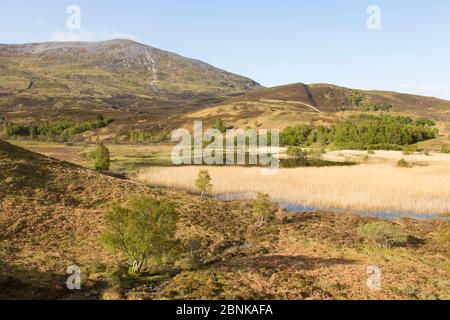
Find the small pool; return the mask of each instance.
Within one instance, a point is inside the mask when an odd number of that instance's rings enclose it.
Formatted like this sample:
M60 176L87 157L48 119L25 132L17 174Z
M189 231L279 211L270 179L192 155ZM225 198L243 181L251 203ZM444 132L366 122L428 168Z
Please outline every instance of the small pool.
M450 221L450 217L443 217L436 215L426 213L422 214L414 212L406 212L384 211L363 211L343 209L323 208L316 207L312 206L308 206L300 204L296 204L280 201L282 202L277 202L281 207L287 209L288 211L300 213L319 212L352 213L359 216L383 219L386 220L396 220L406 218L421 220L437 220ZM238 194L223 194L215 197L215 198L227 201L250 199L252 197L246 195Z
M297 204L293 204L280 202L280 206L292 212L304 213L309 212L315 212L324 211L340 213L351 213L360 216L376 218L387 220L398 220L403 218L407 218L421 220L445 220L450 221L450 218L446 217L441 217L436 215L428 214L423 214L412 212L405 212L383 211L361 211L355 210L335 209L325 208L327 209L306 206Z

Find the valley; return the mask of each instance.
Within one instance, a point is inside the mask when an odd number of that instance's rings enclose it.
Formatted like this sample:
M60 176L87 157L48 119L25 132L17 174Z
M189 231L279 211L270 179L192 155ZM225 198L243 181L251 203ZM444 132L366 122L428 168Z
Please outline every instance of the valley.
M203 62L128 40L110 40L99 42L58 42L0 46L0 299L84 299L88 300L217 299L293 299L297 300L394 299L450 299L450 101L402 93L345 88L336 85L296 83L267 89L253 80L221 70ZM279 129L282 143L275 153L280 155L280 168L276 175L263 177L259 166L241 165L225 166L219 165L173 166L171 133L178 129L191 130L195 121L202 121L204 129ZM136 231L153 217L144 215L139 224L133 221L133 209L139 214L160 210L174 219L159 227L166 232L173 225L173 237L161 257L132 257L120 240L105 240L108 231L119 229L114 223L129 223ZM76 292L66 288L67 267L76 265L81 269L82 289ZM367 286L367 271L372 265L382 269L383 288L376 291Z
M404 218L396 222L408 236L407 242L400 247L385 249L374 247L364 241L357 231L360 226L379 220L342 213L324 212L293 214L279 208L273 221L258 228L253 222L251 202L242 200L223 201L165 188L160 188L115 178L25 150L0 141L0 209L2 213L0 224L2 231L0 259L0 297L23 299L276 299L448 299L450 294L448 260L450 252L438 241L437 232L449 225L444 221L423 221ZM124 202L134 194L145 194L168 198L175 202L181 215L176 237L182 242L187 241L194 235L200 237L202 245L195 254L202 258L202 266L191 265L188 254L182 254L176 258L174 264L148 265L144 273L138 274L128 271L126 257L105 250L100 239L106 223L102 214L112 200ZM81 267L83 290L72 292L65 288L66 267L75 263ZM369 290L366 286L367 265L378 265L383 271L383 291Z

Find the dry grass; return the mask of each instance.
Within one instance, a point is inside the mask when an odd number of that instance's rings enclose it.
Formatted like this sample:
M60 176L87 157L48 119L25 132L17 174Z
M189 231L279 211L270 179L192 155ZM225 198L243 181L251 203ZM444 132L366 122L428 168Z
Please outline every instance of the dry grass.
M105 176L98 173L32 153L0 141L0 226L2 237L0 244L0 299L240 299L450 299L450 288L447 270L450 252L434 241L435 231L448 226L448 222L404 219L397 222L409 236L409 243L404 247L386 251L368 247L357 234L357 227L374 219L354 215L322 212L299 214L278 211L275 219L260 228L255 226L250 201L223 201L195 196L182 192L147 187L140 184ZM103 213L106 204L112 200L125 202L130 195L138 193L167 197L175 202L181 215L176 237L183 243L195 236L202 237L202 246L198 253L207 264L198 269L181 263L189 253L181 254L176 273L164 269L139 277L127 273L124 259L104 251L99 239L104 226ZM82 268L82 290L76 293L65 290L66 268L74 263ZM382 270L383 290L374 292L366 287L367 265L378 265ZM196 170L189 169L195 177Z
M338 208L354 210L375 211L391 211L441 214L450 210L450 167L445 165L434 165L407 169L397 168L391 164L364 164L359 166L349 167L338 167L281 169L276 176L261 176L259 168L221 167L207 167L213 179L213 194L243 194L248 196L258 192L268 193L273 200L325 208ZM195 180L199 170L206 168L192 167L181 167L177 168L151 168L141 172L137 177L138 180L152 185L185 189L193 191Z

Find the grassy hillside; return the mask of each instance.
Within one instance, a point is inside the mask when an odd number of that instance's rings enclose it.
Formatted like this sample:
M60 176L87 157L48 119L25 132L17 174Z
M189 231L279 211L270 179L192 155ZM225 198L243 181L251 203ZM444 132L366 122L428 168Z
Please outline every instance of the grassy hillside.
M113 40L102 42L43 43L19 45L0 45L0 117L5 117L13 122L22 121L43 121L65 117L70 117L84 120L90 119L100 112L117 120L113 128L116 133L121 131L122 125L135 125L141 123L148 131L157 131L161 125L158 121L172 115L196 109L220 101L221 96L239 94L260 87L257 83L250 79L229 73L202 62L127 40Z
M74 140L93 140L97 135L107 140L130 141L130 130L148 135L147 140L160 141L174 129L192 126L193 120L202 120L211 126L220 117L230 126L276 128L280 129L300 123L329 124L356 112L382 109L388 106L391 113L426 117L442 123L450 121L450 101L393 92L356 90L327 84L307 85L300 83L271 88L263 88L253 80L226 72L205 63L128 40L112 40L103 42L39 43L22 45L0 45L0 118L15 123L45 122L66 119L74 119L78 121L93 121L100 114L115 120L110 126L78 135Z
M110 298L133 299L237 299L353 299L446 299L450 297L449 250L434 241L434 234L439 227L449 226L448 222L404 220L396 222L409 237L405 246L389 250L377 249L366 243L357 233L357 227L375 220L346 214L322 213L291 214L279 209L275 220L260 228L254 223L250 203L243 201L225 202L176 191L154 188L104 175L30 152L0 141L0 298L80 298L87 299ZM203 264L197 268L186 263L187 253L176 258L175 266L151 267L141 276L128 273L123 257L112 255L105 251L98 238L104 228L103 212L108 202L114 199L125 203L128 196L138 193L164 196L175 202L181 217L176 236L183 243L195 235L202 239L199 251ZM82 268L82 291L73 293L65 290L66 268L74 263ZM381 291L370 291L366 286L368 265L379 265L383 273L383 287Z
M427 97L392 92L356 90L327 84L317 84L307 85L300 83L278 87L259 89L240 96L228 99L223 103L213 107L198 111L182 116L183 121L188 125L193 120L202 119L212 125L216 119L221 118L229 125L233 125L237 127L255 127L256 124L265 128L276 128L280 129L300 123L327 124L357 112L366 112L371 109L381 108L385 105L391 106L389 112L395 114L403 114L424 117L443 122L450 121L450 101ZM358 105L355 104L354 97L359 97Z

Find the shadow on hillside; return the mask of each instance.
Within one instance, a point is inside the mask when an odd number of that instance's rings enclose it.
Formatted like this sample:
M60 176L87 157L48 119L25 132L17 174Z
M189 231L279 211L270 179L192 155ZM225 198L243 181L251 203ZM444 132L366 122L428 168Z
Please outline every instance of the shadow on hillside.
M48 183L52 182L59 170L70 168L76 168L75 165L60 161L55 160L33 152L12 145L4 141L0 140L0 180L8 182L4 185L8 188L8 194L19 193L25 189L35 189L48 188Z
M315 258L300 256L289 256L276 255L272 256L262 256L243 258L218 263L214 266L220 270L229 271L247 269L255 269L255 270L267 268L282 271L311 270L321 267L329 267L337 265L347 265L352 264L356 261L345 259L333 259Z
M68 276L64 274L57 274L50 272L44 272L33 269L21 269L10 265L0 260L0 300L46 300L69 299L75 295L83 294L83 290L75 292L67 290L65 282Z

